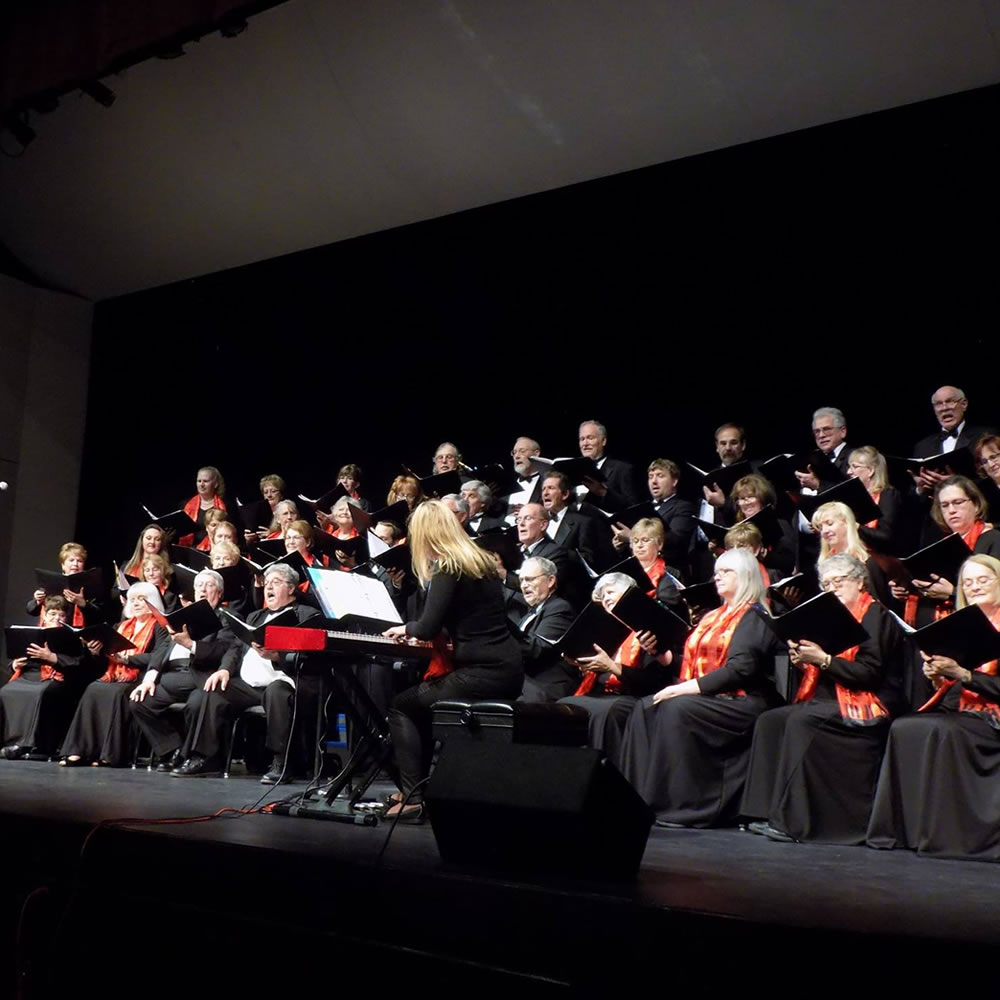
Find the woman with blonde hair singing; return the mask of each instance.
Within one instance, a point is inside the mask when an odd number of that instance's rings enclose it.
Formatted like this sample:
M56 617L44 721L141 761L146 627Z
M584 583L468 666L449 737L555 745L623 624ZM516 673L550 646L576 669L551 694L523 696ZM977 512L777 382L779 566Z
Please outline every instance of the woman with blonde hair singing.
M504 610L503 591L492 556L472 543L450 510L437 500L422 503L410 518L409 533L413 569L427 596L419 618L384 632L404 644L409 638L440 642L447 636L453 646L448 662L436 656L421 683L399 694L393 701L389 717L402 797L411 796L400 818L410 822L422 820L422 791L415 787L427 776L430 764L432 704L444 699L517 698L523 684L522 653L508 626ZM389 808L390 818L401 811L401 798Z

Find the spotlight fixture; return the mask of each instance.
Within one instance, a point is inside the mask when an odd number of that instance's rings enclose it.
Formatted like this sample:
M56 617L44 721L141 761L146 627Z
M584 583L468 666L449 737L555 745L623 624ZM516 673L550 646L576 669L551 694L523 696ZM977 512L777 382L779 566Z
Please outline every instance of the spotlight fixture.
M96 80L81 83L80 90L101 105L105 107L109 107L114 103L116 96L108 87Z

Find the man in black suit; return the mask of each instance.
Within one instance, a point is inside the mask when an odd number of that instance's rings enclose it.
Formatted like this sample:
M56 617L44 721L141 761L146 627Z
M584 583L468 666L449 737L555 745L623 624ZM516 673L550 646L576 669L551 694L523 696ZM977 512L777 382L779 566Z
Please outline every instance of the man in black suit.
M183 763L181 748L185 734L196 719L204 693L203 688L210 674L219 669L226 653L235 640L234 633L220 622L219 631L192 641L186 627L171 635L171 643L153 658L141 682L131 693L131 711L140 728L149 741L153 754L161 759L156 771L169 772ZM194 601L207 600L213 609L217 609L223 596L224 584L222 576L214 570L203 570L194 578ZM169 710L171 705L179 702L185 703L184 719L185 731L179 731Z
M849 457L852 447L846 443L846 418L840 409L833 407L822 407L813 412L812 429L817 448L841 472L846 476ZM802 487L821 492L835 483L821 481L810 466L809 471L795 473Z
M746 452L746 440L744 427L733 423L724 423L717 428L714 435L715 449L722 467L728 467L743 460ZM713 485L703 485L703 497L698 501L697 518L708 522L727 524L735 521L735 507L722 490ZM714 556L708 548L708 539L700 529L693 534L691 553L692 578L699 581L707 579L713 574Z
M689 550L695 526L695 504L679 497L676 492L680 477L679 467L670 459L659 458L650 463L647 474L648 488L656 515L664 522L665 536L663 557L667 565L678 568L684 573L689 573ZM614 547L624 556L630 536L629 528L617 523L612 529L614 533Z
M468 526L469 514L469 507L468 503L461 494L448 494L440 498L442 504L452 511L461 526L468 534L473 535Z
M549 518L547 512L541 504L529 503L522 507L517 518L518 547L524 559L536 557L544 557L549 559L557 566L557 572L561 577L565 575L568 567L566 552L546 535L546 530ZM519 581L515 572L507 572L501 563L500 571L505 591L505 603L509 614L518 617L527 612L527 605L522 594Z
M959 387L945 385L937 389L930 399L939 425L939 431L918 441L914 447L913 457L921 458L930 457L964 448L970 448L980 436L993 432L990 428L976 426L968 423L966 417L969 402L965 394ZM914 477L918 492L926 494L932 493L938 484L946 478L946 474L923 468L919 475Z
M263 705L267 718L266 746L273 754L272 766L260 781L265 784L275 784L290 777L290 768L285 768L285 756L291 738L296 682L282 667L290 668L294 654L285 654L236 640L226 653L220 667L207 678L204 687L207 695L202 701L198 715L186 741L187 760L171 773L176 777L192 777L220 774L226 731L234 718L250 706ZM268 567L264 575L264 607L247 618L247 626L255 627L265 623L288 607L292 607L299 623L317 615L317 610L296 603L299 578L296 570L283 562Z
M601 573L614 559L614 553L611 543L611 534L603 515L594 510L595 516L588 516L571 508L572 490L569 480L562 472L549 472L544 478L542 486L542 504L548 513L547 536L566 551L577 550L591 568Z
M546 639L555 640L565 634L575 617L570 603L556 595L557 573L555 563L543 556L526 559L518 573L523 596L528 609L518 622L517 636L521 644L526 676L521 701L550 702L573 694L580 682L579 671L561 658Z
M586 497L580 496L580 500L586 499L607 512L620 511L639 502L639 494L636 488L634 468L630 463L606 457L607 431L603 424L593 420L586 420L579 426L579 444L581 455L593 460L604 476L604 482L585 477L583 484L587 492Z
M480 480L470 480L462 484L461 495L468 505L469 515L466 527L470 534L474 536L505 526L504 520L489 513L493 498L489 486Z
M512 449L511 454L518 485L516 490L507 496L507 510L505 520L507 524L514 524L521 507L528 503L541 503L541 468L534 463L533 459L540 455L540 446L536 440L525 437L518 437Z

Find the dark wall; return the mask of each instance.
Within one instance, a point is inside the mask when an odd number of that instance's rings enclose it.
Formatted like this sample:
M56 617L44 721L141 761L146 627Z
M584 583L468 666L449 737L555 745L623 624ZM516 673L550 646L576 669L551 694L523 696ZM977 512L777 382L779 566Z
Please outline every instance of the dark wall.
M454 439L472 461L503 457L519 432L537 437L548 455L573 453L579 419L595 415L610 426L612 452L644 464L657 454L710 462L712 429L725 418L746 422L756 456L808 442L810 414L817 405L840 405L848 415L851 441L903 453L934 425L928 396L940 383L956 383L968 391L977 421L998 420L994 384L995 182L1000 164L995 134L1000 88L991 88L730 149L378 234L103 303L96 310L92 383L79 531L93 548L123 556L142 522L140 499L157 511L191 495L198 464L217 464L244 500L262 473L278 471L303 493L331 486L339 463L358 460L366 469L366 494L382 496L400 460L425 469L439 440ZM128 442L128 460L108 441Z

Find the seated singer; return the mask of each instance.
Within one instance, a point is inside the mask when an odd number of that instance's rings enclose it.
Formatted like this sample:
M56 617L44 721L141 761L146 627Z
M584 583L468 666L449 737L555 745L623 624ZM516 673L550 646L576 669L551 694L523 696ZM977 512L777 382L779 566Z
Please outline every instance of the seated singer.
M221 667L208 676L203 687L207 695L201 702L198 715L187 737L184 762L170 772L173 777L215 776L221 773L226 731L234 718L247 708L263 705L267 718L266 746L274 756L270 770L260 779L263 784L275 784L287 779L286 753L291 737L296 681L282 669L293 655L236 640L224 654ZM300 623L316 615L315 609L295 604L299 579L297 570L283 563L276 563L265 569L263 594L265 607L249 616L247 623L251 628L266 623L290 605L294 606L296 618Z
M416 508L409 522L409 538L414 572L427 594L421 618L390 629L383 633L403 643L409 638L441 641L445 631L454 647L447 663L440 656L432 662L422 683L403 692L394 698L389 718L401 792L386 813L390 819L401 812L400 821L420 822L423 812L422 788L415 787L428 775L432 748L431 725L433 703L445 699L517 698L524 683L521 652L506 621L502 589L492 556L474 545L451 511L439 501L428 501ZM408 795L411 799L404 808L401 801Z

